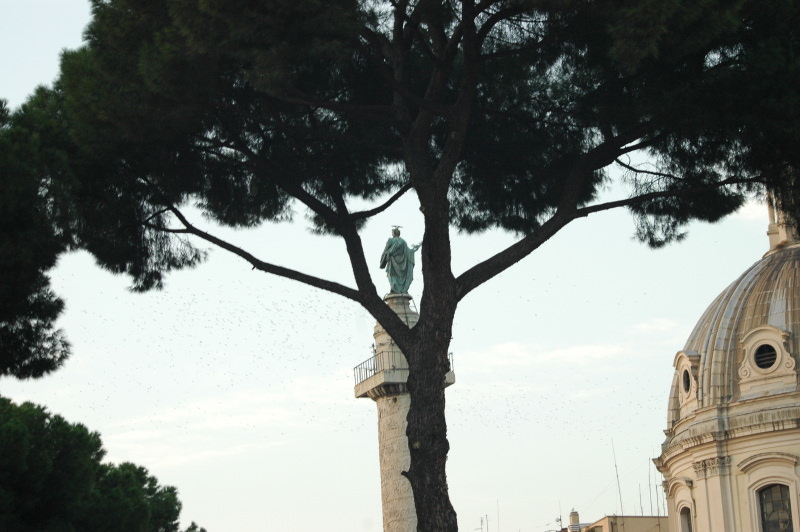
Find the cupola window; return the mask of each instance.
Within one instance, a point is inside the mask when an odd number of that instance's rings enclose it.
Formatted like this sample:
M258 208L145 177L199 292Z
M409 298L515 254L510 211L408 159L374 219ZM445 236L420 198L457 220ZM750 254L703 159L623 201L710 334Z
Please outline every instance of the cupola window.
M795 357L788 351L790 332L778 328L771 325L762 325L751 330L742 338L741 343L743 350L738 370L739 382L739 400L768 395L790 393L798 389L798 379Z
M756 350L754 354L754 360L757 366L762 369L769 369L774 365L777 359L777 351L771 344L761 344Z
M697 374L699 363L700 355L695 352L690 352L680 351L676 354L673 364L676 370L673 379L672 384L674 392L672 399L674 403L673 409L670 414L669 420L673 424L682 419L697 409Z

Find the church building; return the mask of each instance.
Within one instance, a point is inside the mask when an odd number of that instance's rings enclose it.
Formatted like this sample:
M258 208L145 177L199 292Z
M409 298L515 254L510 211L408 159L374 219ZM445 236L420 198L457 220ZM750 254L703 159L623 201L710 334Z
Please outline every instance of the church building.
M798 357L800 353L800 243L795 232L786 227L771 208L769 230L770 250L722 292L711 304L700 319L683 348L674 358L674 376L669 396L666 438L655 464L663 475L668 508L670 532L800 532L800 474L800 391L798 387Z

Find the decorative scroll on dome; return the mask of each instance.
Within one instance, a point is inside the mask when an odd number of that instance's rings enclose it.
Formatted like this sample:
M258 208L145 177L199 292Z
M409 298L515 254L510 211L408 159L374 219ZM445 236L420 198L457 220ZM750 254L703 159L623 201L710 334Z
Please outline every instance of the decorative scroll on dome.
M789 392L797 390L796 362L787 349L787 342L791 333L772 326L764 325L749 331L743 338L741 342L744 349L744 356L738 369L740 392L741 398Z

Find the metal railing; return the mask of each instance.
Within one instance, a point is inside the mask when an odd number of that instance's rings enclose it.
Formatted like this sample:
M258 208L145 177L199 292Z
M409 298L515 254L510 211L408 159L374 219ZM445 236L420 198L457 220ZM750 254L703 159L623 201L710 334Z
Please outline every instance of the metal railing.
M397 351L383 351L377 353L373 356L358 365L354 367L354 373L355 385L359 384L378 373L387 370L393 370L408 371L408 365L403 355ZM453 353L448 353L449 367L449 371L453 371Z

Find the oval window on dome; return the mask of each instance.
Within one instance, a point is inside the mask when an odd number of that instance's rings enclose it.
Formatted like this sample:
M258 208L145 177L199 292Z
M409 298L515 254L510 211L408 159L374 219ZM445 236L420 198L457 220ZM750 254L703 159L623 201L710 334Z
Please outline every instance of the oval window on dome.
M691 388L691 377L689 371L685 369L683 372L682 377L683 389L684 393L689 393L689 392Z
M774 365L777 359L777 353L774 347L769 344L761 344L756 350L754 354L754 361L757 366L762 369L769 369Z

